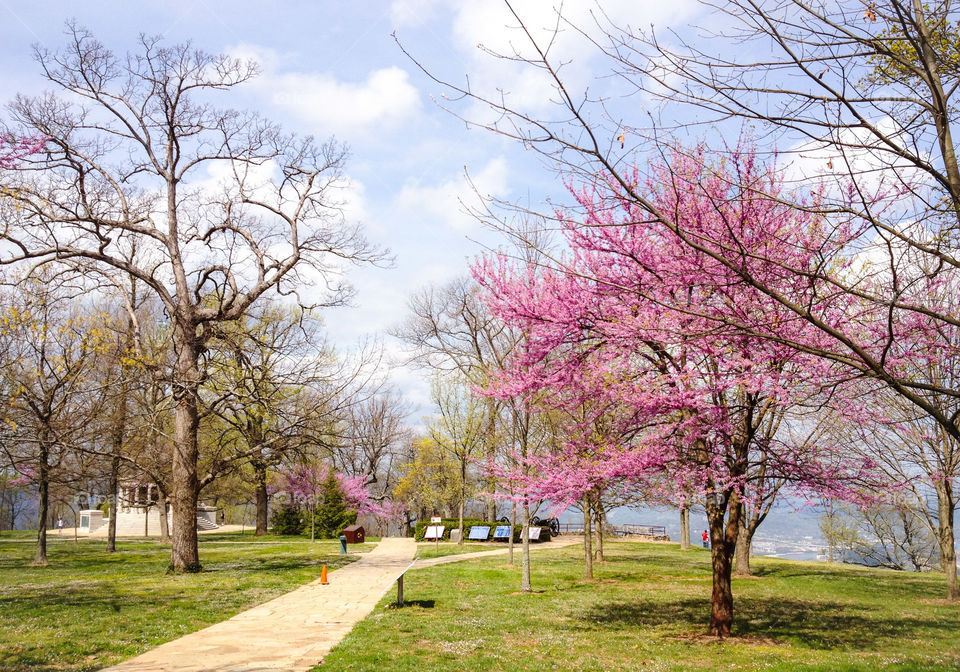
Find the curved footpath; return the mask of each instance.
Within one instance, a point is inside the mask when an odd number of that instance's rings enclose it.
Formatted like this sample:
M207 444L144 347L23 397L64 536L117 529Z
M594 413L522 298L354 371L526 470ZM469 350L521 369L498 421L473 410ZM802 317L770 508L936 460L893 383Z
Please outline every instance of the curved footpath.
M353 626L368 615L401 574L412 566L418 545L411 538L384 538L376 547L356 561L329 574L329 585L321 585L318 579L295 590L226 620L162 645L100 672L261 672L281 670L291 672L307 671L322 661L324 656L349 633ZM507 548L416 561L414 569L467 560L507 554ZM556 548L579 543L581 538L563 538L546 544L533 546L531 550Z

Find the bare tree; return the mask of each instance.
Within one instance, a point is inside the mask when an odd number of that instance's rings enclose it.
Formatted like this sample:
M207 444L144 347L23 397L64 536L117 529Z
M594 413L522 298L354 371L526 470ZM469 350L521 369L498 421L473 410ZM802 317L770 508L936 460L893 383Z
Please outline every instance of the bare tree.
M41 134L47 138L45 150L3 174L6 215L4 264L67 260L133 276L158 297L169 318L175 361L173 369L174 424L171 499L173 507L172 566L176 572L200 569L197 539L199 389L203 380L202 355L218 325L239 319L268 291L299 298L304 285L319 285L311 304L333 305L344 301L349 291L340 282L344 264L381 261L383 254L366 243L357 228L346 225L338 200L345 150L333 140L320 144L283 133L279 127L256 116L214 106L210 101L257 75L255 64L206 53L186 44L165 47L159 38L141 37L138 51L119 58L85 30L70 24L67 46L55 53L38 47L36 57L48 82L57 92L34 97L18 96L10 108L13 130L19 135ZM133 262L127 251L135 244L141 256Z
M389 498L397 484L401 466L406 460L404 454L412 439L412 432L405 422L410 409L403 397L395 390L388 387L364 398L361 394L353 403L348 403L344 412L341 444L333 452L333 460L339 472L349 475L366 477L368 489L374 499L381 501Z
M485 386L491 372L503 368L517 341L516 334L493 316L482 302L478 286L467 278L458 278L441 287L429 287L412 296L408 302L409 315L405 322L393 330L394 335L404 341L410 350L410 361L421 367L444 373L455 372L476 386ZM484 402L486 411L485 452L487 459L493 460L504 444L501 439L505 431L499 426L505 414L504 402L487 396ZM496 519L496 479L490 474L485 482L488 494L486 520Z
M474 460L480 457L484 442L484 433L487 427L486 409L483 400L474 396L463 378L453 374L443 377L437 376L432 383L432 396L438 416L428 423L428 433L432 441L451 458L457 468L458 512L459 544L464 543L464 510L468 499L473 493L471 466Z
M323 342L316 317L273 303L265 302L251 310L245 318L224 326L208 347L210 376L200 391L204 401L203 413L213 425L209 431L214 437L207 457L208 465L200 483L203 488L225 471L244 462L253 469L256 510L256 535L267 534L269 472L308 442L319 416L331 416L344 383L337 379L345 370L335 362L333 351Z
M47 530L52 485L74 480L75 464L71 457L89 438L87 431L95 414L88 377L95 365L102 338L96 326L103 322L90 315L83 315L77 306L69 306L72 297L61 290L62 276L29 277L21 286L21 291L3 314L2 347L6 359L0 367L0 380L6 417L2 447L9 464L38 488L39 504L37 545L33 565L47 565Z

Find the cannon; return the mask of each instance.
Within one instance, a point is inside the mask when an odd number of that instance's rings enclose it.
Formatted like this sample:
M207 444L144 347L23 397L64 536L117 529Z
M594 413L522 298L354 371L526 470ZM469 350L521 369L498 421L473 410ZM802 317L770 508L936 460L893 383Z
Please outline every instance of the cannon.
M556 518L541 518L534 516L531 521L531 525L548 527L550 531L551 537L557 537L560 533L560 521Z

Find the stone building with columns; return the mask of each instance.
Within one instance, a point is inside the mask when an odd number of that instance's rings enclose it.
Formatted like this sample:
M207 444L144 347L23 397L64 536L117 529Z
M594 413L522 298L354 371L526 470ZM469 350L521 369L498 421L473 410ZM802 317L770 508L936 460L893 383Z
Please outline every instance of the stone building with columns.
M110 512L117 517L116 532L117 536L161 536L161 515L165 516L168 524L172 526L172 517L169 503L164 507L161 503L159 489L155 484L125 483L118 486L116 512ZM107 536L109 527L109 518L105 518L102 511L98 509L80 510L79 532L95 536ZM202 530L211 530L219 527L216 522L216 507L207 506L200 502L197 513L197 529ZM161 513L162 508L167 509Z

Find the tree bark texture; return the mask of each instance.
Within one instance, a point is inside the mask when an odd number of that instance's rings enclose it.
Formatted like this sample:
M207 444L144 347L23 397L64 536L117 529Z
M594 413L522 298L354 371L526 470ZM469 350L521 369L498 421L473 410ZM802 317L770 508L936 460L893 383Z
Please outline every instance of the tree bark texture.
M171 565L174 572L200 572L196 518L197 514L198 484L197 468L198 458L197 433L199 425L198 398L199 372L197 364L199 357L199 345L196 338L181 332L180 338L175 338L179 345L175 394L174 441L172 472L173 493L171 498L173 509Z
M119 470L120 462L119 453L115 451L111 461L111 467L109 481L109 494L108 498L109 504L108 534L106 551L110 553L116 552L116 534L118 503L118 499L117 494L119 486ZM116 450L116 443L114 446Z
M255 475L256 483L255 487L256 507L256 513L255 536L265 536L268 532L268 503L267 480L266 466L258 462L255 466Z
M532 592L530 557L530 545L529 534L530 516L529 505L525 502L521 508L521 520L522 524L521 545L521 554L522 558L521 563L521 592Z
M938 504L938 532L937 536L940 550L941 562L947 581L947 597L951 600L960 600L960 587L958 587L957 566L955 543L954 513L956 505L952 484L949 479L941 479L935 482Z
M592 518L590 510L589 496L584 496L582 503L584 526L584 579L591 580L594 578L592 564L593 560L592 543Z
M681 532L680 544L681 550L689 550L691 546L690 541L690 508L689 504L684 504L680 510Z
M158 504L160 508L160 525L161 543L169 543L171 540L170 526L167 513L170 500L165 490L159 487L160 495Z
M750 558L752 546L752 535L747 525L740 525L739 530L739 534L736 546L735 557L735 575L744 577L752 575L750 564Z
M735 495L731 495L728 507L708 502L706 507L710 533L713 582L711 601L711 613L708 634L720 638L728 637L731 633L734 610L731 578L733 557L739 532L739 522L741 511L741 504Z
M513 530L515 529L517 517L517 507L516 502L513 502L511 508L510 526L511 532L508 538L508 565L513 566L515 561L514 556L514 549Z
M594 559L598 562L604 562L604 529L606 521L606 514L602 504L598 497L594 500L593 507L593 511L595 527L595 531L597 536L597 541L596 548L594 552Z
M41 441L40 457L38 475L39 479L38 530L36 551L32 564L38 566L48 566L47 551L47 530L49 510L49 449L45 441Z

